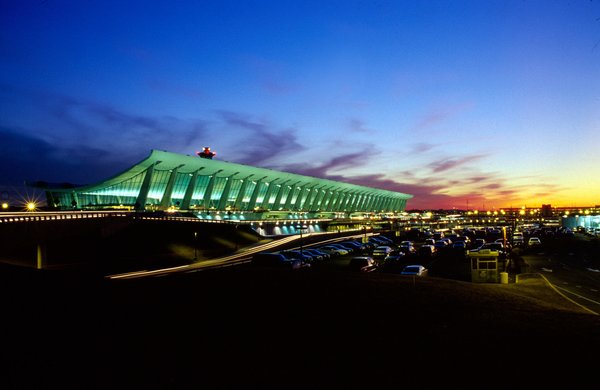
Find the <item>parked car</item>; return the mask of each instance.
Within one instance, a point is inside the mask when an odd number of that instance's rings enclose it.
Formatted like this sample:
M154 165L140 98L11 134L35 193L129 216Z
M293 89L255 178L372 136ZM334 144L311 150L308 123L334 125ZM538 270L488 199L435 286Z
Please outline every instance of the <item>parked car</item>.
M373 257L367 256L359 256L351 258L349 265L352 270L360 272L371 272L376 270L378 266Z
M355 248L349 245L340 243L330 243L329 246L331 246L339 248L348 251L348 253L351 253L355 251Z
M350 247L351 248L355 251L360 251L364 249L364 245L356 241L344 241L339 244L341 244L346 247Z
M524 241L523 236L513 236L512 241L513 246L517 247L518 246L522 246L524 245Z
M348 250L333 246L329 245L325 245L318 248L318 249L323 251L333 256L347 255L349 252Z
M418 255L425 258L429 258L434 257L437 253L437 248L433 245L423 245L419 247L418 251Z
M455 251L460 252L460 251L464 252L468 249L465 241L455 241L452 245L452 249Z
M372 256L375 258L380 258L382 259L389 254L392 250L391 246L382 245L377 247L373 250Z
M499 257L502 258L506 258L506 249L502 243L498 242L491 242L483 245L475 250L473 251L476 251L488 249L492 251L496 251L499 253Z
M313 255L311 255L307 252L306 251L294 250L287 250L283 251L278 252L288 259L298 259L304 262L304 263L308 263L312 264L312 263L316 262L316 260Z
M408 265L401 271L401 275L425 276L427 276L428 272L427 268L426 268L422 265Z
M385 236L381 235L377 236L376 236L379 240L384 242L385 244L389 245L393 245L394 241L391 239Z
M294 270L301 269L306 267L310 267L310 264L306 263L299 259L288 259L283 255L279 253L264 252L260 252L253 255L252 259L251 264L256 266L279 267Z
M402 260L406 257L405 253L398 249L394 250L392 250L384 259L384 263L398 262Z
M308 252L311 254L315 255L318 259L320 261L329 260L331 257L331 255L320 250L315 248L310 248L308 249L304 249L304 251Z
M528 241L528 246L537 246L541 245L541 241L540 238L536 237L530 237Z
M447 248L449 244L448 245L447 241L443 240L440 239L435 242L434 246L437 250L438 251L443 251Z
M483 238L476 238L474 242L472 247L476 249L481 247L482 246L486 243L486 240Z
M368 242L373 243L377 246L386 245L388 245L387 241L385 241L376 236L372 236L368 238Z
M403 252L407 255L412 255L416 254L417 250L416 249L412 244L410 245L406 244L408 245L400 245L399 250Z

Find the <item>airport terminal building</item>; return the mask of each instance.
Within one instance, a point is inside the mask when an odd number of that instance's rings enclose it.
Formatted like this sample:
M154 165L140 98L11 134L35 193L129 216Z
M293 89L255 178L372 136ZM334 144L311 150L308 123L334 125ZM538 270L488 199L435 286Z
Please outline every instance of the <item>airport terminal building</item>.
M192 211L202 218L213 218L217 215L241 219L290 218L292 214L305 218L344 218L356 213L379 213L394 214L405 210L407 201L414 196L408 194L340 182L217 160L210 157L184 155L153 149L148 157L118 175L96 184L72 188L45 188L48 206L60 209L109 209L126 208L138 210Z

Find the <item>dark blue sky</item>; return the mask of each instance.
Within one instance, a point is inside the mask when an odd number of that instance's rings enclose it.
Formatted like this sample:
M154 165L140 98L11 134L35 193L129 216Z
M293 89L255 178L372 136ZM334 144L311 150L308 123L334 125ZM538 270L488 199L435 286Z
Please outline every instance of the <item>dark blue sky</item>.
M153 148L190 155L210 145L220 159L346 181L414 194L411 208L463 208L467 205L495 207L543 204L563 205L600 203L600 183L595 174L600 161L600 2L586 0L422 1L84 1L25 0L0 2L0 184L14 184L29 180L89 183L112 176L147 156Z

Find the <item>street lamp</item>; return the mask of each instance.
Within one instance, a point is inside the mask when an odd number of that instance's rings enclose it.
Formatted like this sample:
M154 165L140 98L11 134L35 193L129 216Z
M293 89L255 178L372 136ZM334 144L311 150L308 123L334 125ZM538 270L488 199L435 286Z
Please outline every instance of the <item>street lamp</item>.
M194 260L197 260L197 233L195 230L194 235Z

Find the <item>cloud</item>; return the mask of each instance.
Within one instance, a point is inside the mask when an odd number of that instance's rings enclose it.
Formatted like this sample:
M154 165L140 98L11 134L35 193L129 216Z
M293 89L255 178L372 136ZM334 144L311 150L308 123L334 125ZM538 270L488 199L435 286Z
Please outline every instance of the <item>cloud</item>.
M348 128L351 132L358 133L374 133L374 131L365 127L365 122L359 119L351 119L349 122Z
M499 183L491 183L483 186L481 188L485 190L497 190L503 187L503 185Z
M407 209L431 209L431 205L436 205L436 207L441 209L464 208L466 204L466 200L474 201L479 201L484 198L480 195L458 196L452 196L441 193L447 186L444 184L408 183L400 183L387 178L380 174L374 175L366 175L350 177L343 177L342 180L350 183L410 194L415 196L407 202Z
M418 143L413 145L412 144L412 148L411 153L416 153L414 154L422 153L426 152L434 148L437 145L426 143Z
M139 149L146 148L145 154L151 149L158 148L176 150L185 150L198 139L203 138L208 132L208 122L200 119L187 120L170 116L142 115L132 113L114 106L89 100L0 84L0 91L6 101L19 101L21 106L32 107L32 114L42 126L21 126L23 131L54 144L68 145L72 148L79 146L91 145L95 148L108 150L120 155L139 156Z
M346 180L345 176L334 175L330 173L337 170L357 166L365 163L365 160L378 152L368 147L370 153L366 154L362 151L344 154L340 155L315 166L311 166L304 164L288 164L280 168L288 172L314 177L330 179L331 180Z
M244 164L251 164L257 166L264 166L268 167L269 163L275 161L278 157L287 156L291 153L296 153L307 149L297 141L296 130L293 128L274 129L270 124L264 121L257 121L248 116L229 111L219 111L221 118L227 126L234 128L238 139L239 151L235 159L236 162ZM240 129L246 131L246 134L238 132Z
M448 107L442 108L429 112L419 119L412 129L414 131L419 131L428 130L443 122L459 113L468 109L472 107L472 104L467 103L465 104L461 104L453 105Z
M63 134L67 135L75 133L76 137L83 137L81 143L109 143L118 149L121 144L125 148L136 146L139 148L140 143L148 145L150 149L159 147L166 144L177 149L193 143L195 139L201 137L207 130L203 120L187 121L169 116L152 116L132 114L109 105L88 101L69 98L61 98L52 103L52 112L58 126L63 126L56 134Z
M40 125L6 125L1 129L3 150L2 156L3 166L3 180L20 181L27 180L64 181L89 183L94 180L101 180L136 163L148 155L151 149L185 151L208 133L208 122L198 119L186 120L168 116L140 115L131 113L108 104L0 84L0 91L6 101L19 101L22 106L35 108L32 114Z
M485 155L471 155L473 156L468 156L460 158L452 158L435 161L427 165L434 173L438 173L450 170L468 163L470 162L479 160L485 157Z
M121 159L115 158L109 150L83 146L71 147L64 145L57 145L29 134L21 128L14 128L0 127L0 142L3 146L3 152L0 156L0 175L3 179L3 184L21 184L26 181L73 182L79 184L87 184L113 175L132 164L127 158Z

